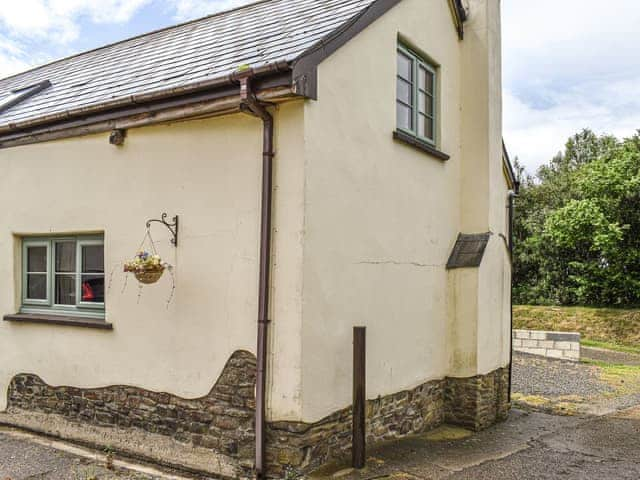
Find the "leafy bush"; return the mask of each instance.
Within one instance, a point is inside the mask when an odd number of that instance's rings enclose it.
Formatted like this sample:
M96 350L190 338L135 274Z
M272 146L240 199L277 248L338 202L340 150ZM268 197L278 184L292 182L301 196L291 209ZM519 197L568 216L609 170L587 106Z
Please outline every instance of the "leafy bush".
M622 141L610 136L597 136L589 130L585 130L568 140L564 153L559 153L549 164L540 168L535 176L528 175L516 161L516 167L521 177L521 194L517 202L514 229L515 240L514 293L516 303L572 305L640 305L640 133Z

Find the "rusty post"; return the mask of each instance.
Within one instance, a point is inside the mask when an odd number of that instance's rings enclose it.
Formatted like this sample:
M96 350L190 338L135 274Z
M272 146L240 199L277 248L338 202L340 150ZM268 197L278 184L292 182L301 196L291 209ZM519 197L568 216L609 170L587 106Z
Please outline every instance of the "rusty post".
M364 468L366 456L365 426L366 408L366 327L354 327L353 352L353 403L352 438L352 464L353 468L360 469Z

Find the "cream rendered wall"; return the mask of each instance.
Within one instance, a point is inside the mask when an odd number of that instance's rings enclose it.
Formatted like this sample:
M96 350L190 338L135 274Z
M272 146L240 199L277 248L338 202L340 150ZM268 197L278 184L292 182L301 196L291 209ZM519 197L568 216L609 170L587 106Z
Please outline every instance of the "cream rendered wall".
M444 267L459 230L460 206L460 46L447 2L440 0L403 0L321 64L319 70L319 101L305 104L306 169L302 356L303 420L312 422L351 403L351 378L352 326L367 325L368 391L369 399L416 386L428 380L445 377L449 371L448 330L448 274ZM396 125L396 49L399 35L441 65L440 70L440 148L452 157L446 163L391 139Z
M456 269L449 272L449 295L450 299L448 339L449 361L449 375L459 377L470 377L477 375L478 347L477 341L478 335L478 318L481 307L478 301L479 282L477 269Z
M501 49L500 0L465 0L469 17L465 25L465 38L461 45L462 94L461 99L462 122L461 231L467 233L492 232L481 267L465 273L457 272L453 274L457 291L462 289L469 276L474 276L478 289L474 292L468 290L465 301L475 305L475 315L469 312L469 307L457 302L452 310L452 330L456 332L476 331L475 338L469 338L469 333L462 337L452 335L451 375L459 377L486 373L506 365L509 360L509 321L510 269L507 248L505 243L507 188L503 172L502 153Z
M0 150L0 227L0 314L15 313L19 307L19 238L15 235L104 231L107 272L115 271L106 300L107 320L115 326L111 332L80 328L0 322L0 411L6 407L6 388L14 374L34 372L50 384L92 387L125 384L195 399L208 393L233 352L240 349L255 352L256 336L262 133L261 121L240 115L131 130L123 147L110 146L105 134ZM274 239L274 264L273 312L276 317L271 336L271 414L279 418L300 418L300 350L302 196L301 146L303 139L301 101L279 107L276 115L278 156L275 207L278 226ZM164 211L180 215L180 244L174 250L163 227L152 227L162 255L175 266L176 291L172 303L166 308L171 285L167 274L158 285L145 287L138 302L137 282L131 277L123 294L122 263L134 254L143 236L145 220L158 217Z
M484 259L477 273L478 277L478 293L477 348L477 363L476 370L477 374L486 374L500 367L507 365L509 361L510 331L510 311L507 303L510 290L510 262L505 240L496 233L491 238L486 250Z
M268 414L270 419L315 421L351 403L351 330L354 325L368 326L368 394L371 399L449 375L470 376L504 366L508 360L508 307L505 292L510 276L497 222L504 221L505 186L498 185L496 148L500 135L498 95L498 25L484 28L495 15L499 0L472 0L466 40L459 43L447 2L440 0L403 0L319 66L319 100L281 105L276 112L276 144L272 305L269 369ZM19 305L19 242L15 235L105 231L107 266L117 270L107 297L107 320L114 324L114 332L0 322L0 393L17 372L37 373L49 384L85 387L127 384L193 398L207 394L233 351L243 349L255 352L261 137L261 122L243 115L132 130L123 148L109 146L106 134L0 150L0 202L11 207L0 212L0 278L15 280L0 290L0 313L14 313ZM452 157L445 163L391 139L395 124L396 45L399 36L440 65L439 148ZM164 211L181 215L180 248L173 249L161 229L153 230L167 259L176 266L176 296L167 310L169 281L145 289L139 302L134 280L122 294L121 263L136 251L146 220ZM481 269L446 272L445 265L459 231L468 232L494 231ZM6 407L6 396L0 394L0 411Z
M478 303L479 307L477 321L478 340L477 349L478 355L476 369L478 374L485 374L508 363L509 353L509 309L505 307L510 293L510 269L506 241L506 220L507 190L503 169L502 154L501 49L500 0L467 0L469 19L465 27L465 40L463 44L463 75L465 79L463 86L463 191L462 220L463 230L468 232L489 231L493 233L482 264L478 272ZM472 167L482 165L480 176Z

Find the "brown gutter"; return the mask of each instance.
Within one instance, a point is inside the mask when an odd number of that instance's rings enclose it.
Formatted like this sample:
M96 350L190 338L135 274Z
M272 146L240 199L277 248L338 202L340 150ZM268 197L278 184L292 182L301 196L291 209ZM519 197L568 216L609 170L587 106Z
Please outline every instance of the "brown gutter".
M229 74L218 77L182 86L159 90L154 92L130 96L86 107L81 107L28 120L11 123L0 127L0 135L9 132L29 129L41 125L60 122L80 117L84 117L102 112L149 103L155 101L179 96L188 95L235 84L234 74ZM254 68L254 76L266 76L276 73L290 71L289 62L281 61Z
M108 132L115 129L130 129L171 122L211 117L238 112L241 100L238 90L218 92L210 95L193 97L188 103L178 100L169 100L148 106L143 106L95 116L85 119L76 120L21 132L4 135L0 135L0 149L98 133ZM289 100L295 97L290 86L283 86L258 91L257 96L261 101L278 102Z
M166 102L175 105L179 103L194 103L192 97L215 94L237 85L237 75L233 73L189 84L126 97L7 124L0 126L0 147L43 141L48 141L53 129L60 130L70 128L78 128L74 135L66 135L66 137L85 134L81 128L90 125L107 120L120 119L133 113L147 112L157 104ZM292 61L280 60L251 69L255 91L273 87L274 80L278 82L278 86L282 86L282 79L286 78L292 91L291 96L318 99L318 65L388 11L402 0L377 0L342 26L307 49ZM32 137L29 141L13 142L16 137ZM46 133L45 138L35 138L39 133ZM11 144L5 144L5 140L11 140ZM61 135L52 138L65 138Z
M253 73L250 69L236 75L240 83L241 111L261 119L263 123L262 195L261 208L260 256L259 273L259 297L257 343L257 362L255 428L255 457L256 479L266 479L265 445L266 425L265 417L268 333L268 328L271 255L272 192L273 188L274 127L273 117L256 97L251 84Z

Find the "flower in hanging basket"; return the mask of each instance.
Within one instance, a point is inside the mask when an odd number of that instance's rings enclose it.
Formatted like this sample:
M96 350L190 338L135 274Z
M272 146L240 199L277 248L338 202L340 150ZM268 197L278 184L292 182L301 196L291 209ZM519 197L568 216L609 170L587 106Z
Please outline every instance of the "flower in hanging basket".
M139 282L145 284L152 284L157 282L162 276L165 270L171 266L167 263L162 261L161 257L155 253L153 255L146 251L139 251L132 261L125 263L124 268L125 272L133 273Z

